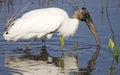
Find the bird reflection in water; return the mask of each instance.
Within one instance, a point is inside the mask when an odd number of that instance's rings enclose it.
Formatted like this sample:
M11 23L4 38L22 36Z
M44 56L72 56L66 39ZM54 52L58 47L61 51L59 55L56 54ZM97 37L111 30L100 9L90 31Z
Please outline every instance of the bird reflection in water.
M90 59L86 68L79 68L80 73L79 71L80 74L78 75L91 75L90 72L91 72L95 69L94 65L95 67L95 63L99 54L100 50L100 46L96 46L96 50L92 56L92 58Z
M78 63L79 61L75 55L70 54L65 55L65 54L59 57L56 57L50 56L48 52L47 51L45 46L43 46L41 50L41 53L38 55L33 55L28 53L27 55L20 57L10 56L6 57L6 64L5 66L9 68L13 75L91 75L90 72L92 72L94 70L95 62L98 56L100 50L100 46L96 46L96 50L89 61L86 67L87 68L80 68Z

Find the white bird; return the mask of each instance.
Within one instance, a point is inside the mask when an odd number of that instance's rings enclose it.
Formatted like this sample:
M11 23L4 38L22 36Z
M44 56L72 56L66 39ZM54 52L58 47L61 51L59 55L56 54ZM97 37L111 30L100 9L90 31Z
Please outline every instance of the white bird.
M86 22L89 28L93 34L96 40L97 45L101 45L100 44L99 38L94 25L91 18L89 13L86 8L77 9L74 13L71 19L70 17L69 17L66 11L60 8L56 8L52 7L53 8L49 8L39 9L33 10L24 14L22 17L17 19L10 24L7 29L3 34L3 38L4 36L5 40L10 41L15 41L24 39L28 39L35 38L31 41L33 42L36 38L42 39L43 40L43 44L44 46L44 42L45 38L51 38L54 32L58 33L64 37L66 37L73 36L77 29L78 29L79 21L79 20L84 21Z

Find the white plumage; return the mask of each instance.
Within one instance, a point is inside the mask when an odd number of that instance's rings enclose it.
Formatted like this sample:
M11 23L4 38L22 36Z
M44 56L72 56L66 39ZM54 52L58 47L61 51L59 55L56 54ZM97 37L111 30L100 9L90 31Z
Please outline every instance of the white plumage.
M78 27L79 22L78 21L77 19L70 19L65 11L61 9L57 8L47 8L45 9L41 9L33 10L25 14L20 18L19 18L12 23L14 25L10 25L8 29L4 34L5 35L3 35L6 40L11 41L16 41L22 39L29 39L34 37L41 38L45 35L47 34L47 38L50 38L52 36L53 32L58 32L65 37L68 37L73 35L76 31ZM9 34L6 34L7 33Z

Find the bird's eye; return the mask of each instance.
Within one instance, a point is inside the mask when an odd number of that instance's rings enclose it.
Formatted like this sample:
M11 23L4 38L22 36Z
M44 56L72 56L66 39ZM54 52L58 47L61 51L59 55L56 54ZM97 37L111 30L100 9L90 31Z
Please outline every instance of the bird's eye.
M86 13L86 17L89 17L88 13L87 15Z

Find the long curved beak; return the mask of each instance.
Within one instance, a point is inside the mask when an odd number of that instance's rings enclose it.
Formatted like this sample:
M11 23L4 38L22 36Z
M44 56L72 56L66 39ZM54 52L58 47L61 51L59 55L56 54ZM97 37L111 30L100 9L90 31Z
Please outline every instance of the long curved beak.
M88 27L94 36L96 40L97 45L100 45L100 42L98 34L95 27L91 17L89 14L89 17L84 21L87 23Z

